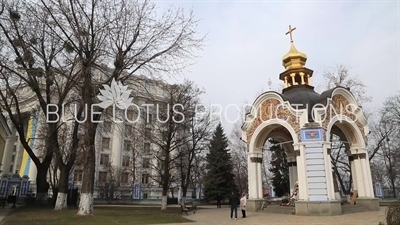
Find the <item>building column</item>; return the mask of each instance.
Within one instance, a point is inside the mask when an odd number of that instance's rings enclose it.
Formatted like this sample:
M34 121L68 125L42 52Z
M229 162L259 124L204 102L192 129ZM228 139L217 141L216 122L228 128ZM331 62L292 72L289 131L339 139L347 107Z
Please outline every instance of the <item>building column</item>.
M43 153L39 151L36 147L37 146L44 146L44 145L40 143L44 143L44 139L43 141L44 136L41 136L41 132L44 126L45 126L45 122L44 118L41 114L40 116L34 118L35 121L32 126L32 136L26 138L31 138L29 142L28 143L32 150L35 155L36 156L40 159L43 155ZM30 160L29 167L28 176L30 181L31 181L32 186L36 185L37 169L36 165L35 164L31 158L29 156L29 162Z
M1 167L2 174L7 174L15 172L13 171L9 171L12 164L11 159L12 161L13 151L13 150L16 138L15 139L16 133L16 129L12 123L10 126L11 135L7 137L5 145L4 150Z
M117 168L120 168L122 163L122 152L124 137L124 124L123 122L119 122L117 118L115 122L114 120L113 125L112 145L111 156L111 165ZM119 111L116 111L117 117L120 118L121 112L121 110L117 110Z

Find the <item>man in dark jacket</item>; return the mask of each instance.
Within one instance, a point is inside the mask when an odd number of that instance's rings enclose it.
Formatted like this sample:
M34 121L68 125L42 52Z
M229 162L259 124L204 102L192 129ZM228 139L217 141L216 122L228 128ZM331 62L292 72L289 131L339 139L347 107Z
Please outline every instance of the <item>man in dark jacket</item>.
M237 208L240 201L239 197L233 192L232 191L232 195L230 197L229 204L231 208L230 219L234 218L233 217L233 212L235 212L235 220L237 220Z
M217 208L221 208L221 203L222 197L219 192L216 198L217 204Z

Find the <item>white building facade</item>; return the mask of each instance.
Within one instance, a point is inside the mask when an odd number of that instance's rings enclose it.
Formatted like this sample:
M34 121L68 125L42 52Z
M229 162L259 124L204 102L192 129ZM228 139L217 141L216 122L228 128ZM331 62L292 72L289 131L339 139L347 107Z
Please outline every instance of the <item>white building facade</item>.
M104 196L104 186L113 181L117 187L114 196L120 196L120 198L147 199L161 199L162 189L159 180L159 171L160 163L154 155L159 154L159 147L148 136L161 135L159 131L158 105L166 104L167 95L166 91L167 84L141 77L137 77L132 84L126 84L131 91L132 102L135 106L125 110L115 109L115 115L112 105L103 112L102 123L97 127L96 142L96 159L95 190L94 197L100 198ZM12 124L3 114L0 119L1 130L0 147L2 151L2 164L1 169L3 174L16 173L29 176L33 190L35 192L36 167L24 149ZM29 101L29 106L25 107L26 111L25 125L26 129L25 134L29 145L39 157L44 144L41 130L46 121L45 115L39 113L38 106L34 101ZM81 188L83 176L81 154L78 153L77 163L70 175L70 188ZM169 196L180 197L178 178L176 182L172 182ZM187 198L194 198L199 197L194 189L188 189ZM71 117L66 109L66 114L60 117ZM34 96L28 90L25 94ZM78 135L82 139L83 132ZM50 181L52 174L48 175Z

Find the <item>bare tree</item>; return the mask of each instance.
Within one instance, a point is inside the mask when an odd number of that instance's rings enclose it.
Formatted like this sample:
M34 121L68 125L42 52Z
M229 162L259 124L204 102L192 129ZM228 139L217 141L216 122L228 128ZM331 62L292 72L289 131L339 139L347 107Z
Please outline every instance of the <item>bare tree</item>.
M356 99L359 105L362 105L363 103L367 103L372 101L372 97L367 95L366 94L367 85L357 76L350 73L350 67L342 64L338 64L330 69L323 73L324 83L320 89L330 89L339 86L347 88L352 92Z
M243 120L239 120L239 121L235 123L233 129L231 133L229 142L231 150L232 161L233 167L233 172L235 175L236 182L241 193L247 190L248 188L247 153L247 146L245 142L241 138L242 134L241 125L243 124Z
M24 133L26 127L25 122L32 112L25 112L26 101L36 102L39 106L38 110L51 121L58 120L56 114L60 115L62 106L67 96L79 78L75 72L76 64L73 58L66 56L61 42L50 25L46 25L49 14L38 5L20 1L3 2L3 10L0 16L0 31L3 38L2 45L2 50L0 54L0 77L3 89L0 93L1 101L1 108L8 113L8 116L16 128L19 135L20 141L37 168L36 186L37 190L37 201L39 202L46 199L49 186L47 179L47 173L53 158L54 153L59 151L58 132L59 122L47 123L46 148L42 156L38 156L30 147ZM49 105L55 106L54 114L49 114ZM26 98L28 93L30 97Z
M194 116L193 107L191 103L195 101L194 97L201 92L197 91L193 92L196 88L189 82L179 85L165 85L164 89L167 94L164 103L157 105L157 123L154 127L155 129L150 136L151 141L158 147L158 151L155 156L159 165L155 167L159 172L160 183L162 187L162 201L161 210L165 210L167 206L167 193L170 188L171 178L176 177L174 173L176 173L176 162L181 159L183 151L178 151L181 149L193 140L193 136L187 136L188 128L186 119ZM199 146L195 146L194 151L197 151Z
M111 163L107 163L109 164L105 166L105 170L103 172L105 175L105 177L100 179L106 179L104 180L99 180L98 186L100 189L101 196L107 200L108 204L110 204L116 201L121 198L122 192L122 178L121 176L124 171L124 169L123 168L119 168L111 165Z
M82 79L81 88L82 104L85 108L85 115L92 115L94 120L86 119L84 124L85 134L85 140L83 146L86 160L83 173L84 179L82 186L80 203L78 215L93 215L93 199L95 164L95 151L94 138L96 134L97 123L92 123L99 120L100 116L94 112L92 107L95 102L94 93L98 93L101 84L110 83L112 79L128 80L132 74L142 74L150 76L179 73L187 66L194 57L193 50L200 48L204 38L197 38L195 29L198 22L194 18L193 14L186 16L182 9L169 9L161 16L156 15L155 4L148 1L131 1L125 0L111 1L93 0L89 1L75 0L61 2L54 0L41 0L39 4L45 8L45 12L50 15L46 25L55 31L65 47L80 65L79 73ZM103 63L111 67L111 71L103 69ZM110 61L115 63L111 66L106 63ZM97 71L104 72L97 75Z
M196 163L200 163L196 159L202 156L207 147L208 141L212 134L212 130L215 121L211 117L211 111L202 105L200 101L200 95L204 92L197 87L192 81L185 81L180 87L180 94L183 95L182 100L177 102L177 104L181 104L184 108L183 112L184 116L183 127L183 134L187 140L185 144L177 148L175 164L179 174L180 186L182 189L182 202L185 203L187 195L187 191L190 186L194 187L198 174L195 173L195 169Z

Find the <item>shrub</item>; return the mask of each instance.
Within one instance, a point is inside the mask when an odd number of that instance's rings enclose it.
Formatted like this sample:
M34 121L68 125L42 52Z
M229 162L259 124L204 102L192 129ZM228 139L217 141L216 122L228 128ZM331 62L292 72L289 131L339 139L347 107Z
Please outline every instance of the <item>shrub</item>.
M386 211L386 221L387 225L399 225L400 223L400 201L396 201L390 205Z

